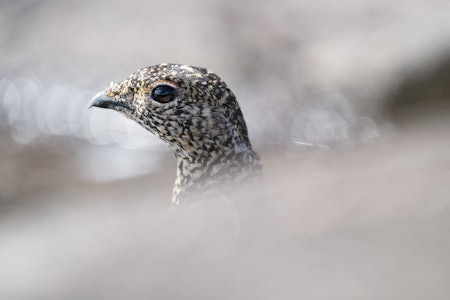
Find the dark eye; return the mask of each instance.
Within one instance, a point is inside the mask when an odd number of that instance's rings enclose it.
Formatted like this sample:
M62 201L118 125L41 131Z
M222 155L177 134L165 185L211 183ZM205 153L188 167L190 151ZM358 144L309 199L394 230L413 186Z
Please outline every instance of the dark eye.
M167 103L171 101L175 98L176 91L174 87L167 85L160 85L153 89L151 93L151 98L161 103Z

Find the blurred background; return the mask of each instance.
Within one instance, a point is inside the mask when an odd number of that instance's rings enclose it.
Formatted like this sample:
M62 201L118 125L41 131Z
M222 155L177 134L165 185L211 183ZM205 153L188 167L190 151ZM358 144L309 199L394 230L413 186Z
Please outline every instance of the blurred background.
M218 0L55 1L0 1L0 299L343 299L448 299L450 295L450 18L450 4L447 0L279 1ZM113 82L120 81L139 68L164 62L180 63L210 68L226 81L236 95L244 113L252 142L264 162L264 185L236 192L232 200L215 197L214 205L169 214L168 209L175 172L175 160L167 147L145 130L113 111L87 108L91 97Z

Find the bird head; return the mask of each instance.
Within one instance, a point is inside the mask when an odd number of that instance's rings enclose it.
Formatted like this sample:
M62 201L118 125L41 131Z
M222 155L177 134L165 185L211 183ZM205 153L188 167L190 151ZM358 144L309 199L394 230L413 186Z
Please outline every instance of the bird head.
M245 122L234 94L220 78L208 69L177 64L162 64L141 69L132 74L124 81L114 84L94 97L91 102L91 107L113 109L123 114L128 118L135 121L167 143L177 157L188 158L195 160L207 160L211 156L234 154L246 151L251 149Z

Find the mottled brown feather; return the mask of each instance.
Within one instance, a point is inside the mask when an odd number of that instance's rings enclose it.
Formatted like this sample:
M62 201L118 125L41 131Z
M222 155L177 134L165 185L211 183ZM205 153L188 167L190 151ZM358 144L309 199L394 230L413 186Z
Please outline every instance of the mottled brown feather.
M188 203L194 194L214 185L238 183L252 179L261 174L262 166L258 154L252 149L243 115L234 94L220 78L208 69L177 64L161 64L138 70L121 83L114 84L93 99L92 106L114 109L135 121L167 143L177 158L177 173L173 193L172 206ZM152 90L162 85L174 88L174 98L166 103L159 102L152 98Z

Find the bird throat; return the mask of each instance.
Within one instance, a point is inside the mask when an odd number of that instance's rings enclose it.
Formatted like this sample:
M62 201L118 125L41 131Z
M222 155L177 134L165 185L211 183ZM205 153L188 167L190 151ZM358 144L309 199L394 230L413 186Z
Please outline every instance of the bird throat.
M177 175L174 186L171 206L174 207L194 202L197 195L202 193L212 188L234 186L241 183L255 179L262 173L262 165L258 154L250 148L245 145L240 145L233 148L229 148L227 152L223 153L217 153L205 159L194 159L186 157L177 157Z

